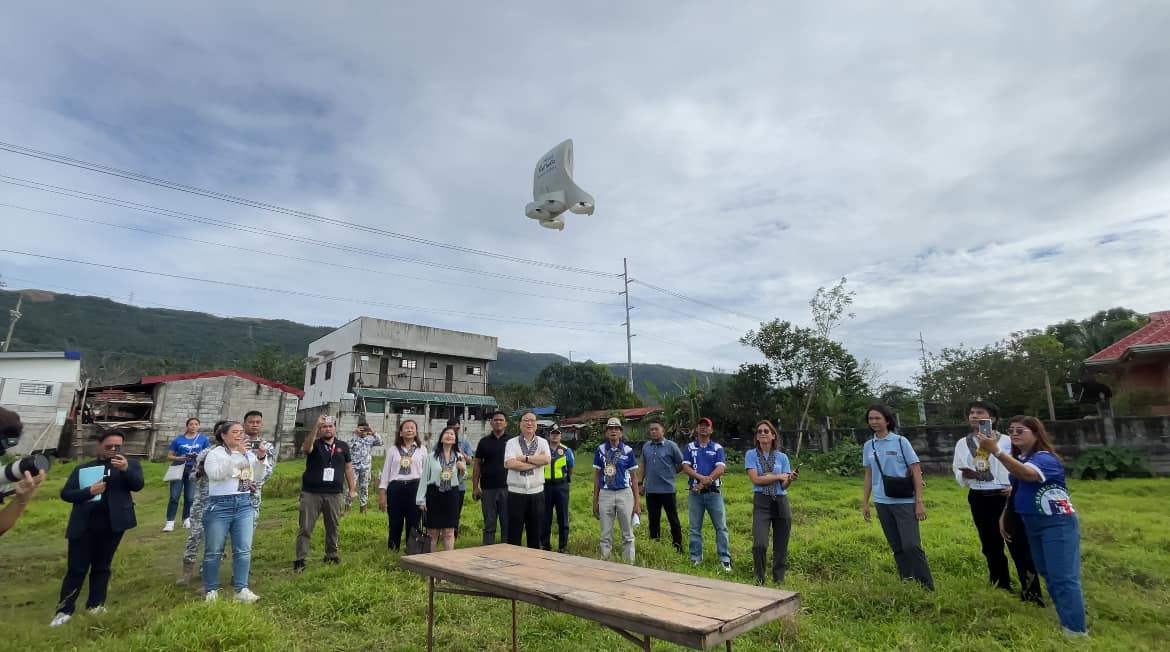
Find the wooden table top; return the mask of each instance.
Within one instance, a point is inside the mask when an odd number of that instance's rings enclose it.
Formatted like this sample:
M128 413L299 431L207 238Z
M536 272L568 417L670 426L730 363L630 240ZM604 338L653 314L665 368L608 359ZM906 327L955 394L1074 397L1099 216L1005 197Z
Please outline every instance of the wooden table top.
M698 649L709 648L762 625L797 612L801 601L798 593L510 545L500 544L400 557L402 568L430 577L589 619L609 626Z

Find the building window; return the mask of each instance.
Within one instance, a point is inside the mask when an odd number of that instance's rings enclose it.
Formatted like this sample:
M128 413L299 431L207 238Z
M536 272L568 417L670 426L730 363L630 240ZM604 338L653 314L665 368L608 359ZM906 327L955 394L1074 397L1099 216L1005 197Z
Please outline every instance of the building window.
M36 383L20 383L18 393L21 395L25 395L48 396L52 395L52 384Z
M437 369L438 367L438 362L434 361L430 361L428 365L430 369Z
M417 360L400 359L400 368L409 369L415 369L417 366Z
M470 365L466 367L466 375L473 375L477 376L482 375L482 368L478 366L470 366Z
M310 372L310 378L309 385L315 385L317 376L317 368L315 365Z
M324 379L327 380L331 379L332 365L332 360L326 363L325 368Z

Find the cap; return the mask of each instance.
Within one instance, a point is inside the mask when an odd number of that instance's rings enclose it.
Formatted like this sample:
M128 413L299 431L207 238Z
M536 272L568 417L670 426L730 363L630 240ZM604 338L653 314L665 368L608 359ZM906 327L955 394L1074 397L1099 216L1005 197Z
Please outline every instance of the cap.
M446 426L456 426L460 425L460 420L456 418L452 418L447 420Z
M335 421L334 417L330 416L325 416L323 422L324 425L332 425L336 422Z
M697 425L706 423L705 424L710 427L713 427L713 423L711 419L706 417L702 417L698 420Z
M549 432L550 432L551 435L552 433L561 434L561 429L557 426L553 426Z
M624 430L622 422L618 417L612 417L608 419L606 425L606 429L616 427Z

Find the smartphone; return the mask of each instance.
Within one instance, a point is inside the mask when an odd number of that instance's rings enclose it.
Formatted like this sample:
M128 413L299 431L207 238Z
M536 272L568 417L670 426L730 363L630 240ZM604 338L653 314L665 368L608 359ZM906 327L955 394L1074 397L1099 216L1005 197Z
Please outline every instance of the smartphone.
M988 419L979 419L979 431L982 435L990 437L993 436L992 424L992 420Z
M249 449L256 450L260 448L262 442L259 440L249 440Z

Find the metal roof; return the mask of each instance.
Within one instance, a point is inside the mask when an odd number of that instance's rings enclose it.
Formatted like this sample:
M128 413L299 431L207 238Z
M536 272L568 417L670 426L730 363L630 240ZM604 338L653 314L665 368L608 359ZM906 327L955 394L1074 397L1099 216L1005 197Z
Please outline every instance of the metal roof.
M448 393L426 392L392 389L362 388L355 388L355 394L365 399L381 399L407 403L480 406L494 407L498 405L495 398L491 396Z

